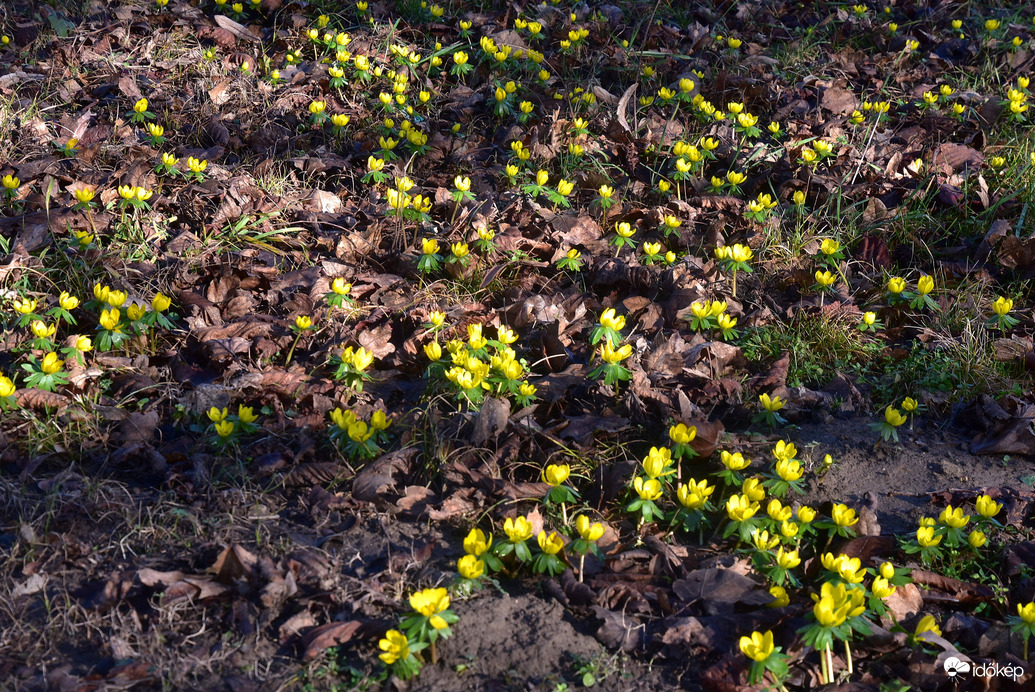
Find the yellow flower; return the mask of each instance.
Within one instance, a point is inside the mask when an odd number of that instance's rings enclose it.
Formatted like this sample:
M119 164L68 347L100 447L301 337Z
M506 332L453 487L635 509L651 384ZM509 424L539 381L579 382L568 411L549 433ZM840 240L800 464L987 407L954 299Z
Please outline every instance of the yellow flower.
M786 404L779 396L773 397L771 398L768 393L764 393L759 396L759 400L766 411L771 412L775 412L784 408Z
M619 331L623 330L626 325L626 318L622 315L616 314L615 308L608 308L601 314L600 323L604 327Z
M977 497L975 503L978 514L985 518L991 518L997 515L1003 506L1001 503L996 503L988 494L984 494Z
M351 363L354 369L359 371L363 371L373 363L374 356L372 352L364 348L360 347L352 354Z
M258 415L254 413L254 408L242 405L239 405L238 412L238 418L244 423L248 424L253 423L258 419Z
M835 503L832 508L832 518L835 524L840 527L849 527L857 523L859 519L856 514L855 510L841 503Z
M760 531L756 530L752 534L752 542L756 549L760 551L766 551L776 547L779 543L779 537L774 534L771 538L767 530Z
M606 363L612 363L610 364L620 363L627 358L632 355L632 345L627 343L620 349L615 349L609 340L605 339L600 345L600 358Z
M866 326L872 326L875 322L877 317L876 312L868 311L863 314L862 321Z
M892 277L888 282L888 291L894 294L899 294L905 289L906 285L905 280L899 277Z
M11 190L17 189L21 183L20 179L12 175L8 174L1 179L4 188Z
M970 546L976 549L983 547L987 542L987 536L981 530L973 530L968 536L968 542Z
M80 187L75 190L73 194L76 200L80 203L85 204L93 200L95 192L92 188L84 187Z
M312 324L311 317L304 315L298 315L295 320L295 326L300 330L307 330L311 328Z
M815 273L815 278L818 285L823 288L828 288L835 282L836 278L829 270L821 271L817 270Z
M934 289L934 281L932 276L923 276L918 280L917 287L917 292L921 295L927 295Z
M75 338L74 345L75 350L85 353L92 350L92 341L89 336L80 335Z
M687 483L679 485L677 489L677 498L681 505L688 509L692 510L701 508L707 501L714 491L716 487L708 485L707 480L697 481L691 478Z
M923 616L917 626L914 635L915 638L919 638L922 633L929 631L941 637L942 633L933 615L928 614Z
M783 481L792 482L799 480L803 474L803 469L800 463L795 459L777 461L776 468L776 473Z
M637 475L633 480L633 487L638 496L643 500L652 501L661 497L663 491L661 482L653 478L645 480Z
M473 528L464 540L463 545L465 552L476 557L481 555L488 551L492 544L492 534L486 535L481 529Z
M901 405L904 411L911 413L916 410L918 406L918 402L910 397L906 397L903 401Z
M0 375L0 400L11 396L15 393L16 389L13 381L5 376Z
M127 309L127 316L129 320L135 322L141 319L147 312L146 308L135 303L131 303Z
M602 523L597 522L591 523L587 515L581 513L576 520L576 528L581 538L586 541L591 543L595 542L603 536L605 529Z
M557 190L559 194L566 197L572 192L574 187L574 183L564 179L560 179L557 184Z
M793 512L793 507L783 505L779 499L774 498L767 504L766 511L770 518L776 521L782 522L790 519Z
M515 519L507 518L504 523L504 530L510 542L515 543L523 542L532 536L532 526L528 519L524 516L520 516Z
M989 19L985 21L984 26L987 31L994 31L998 29L1000 25L1000 21L996 19Z
M922 547L930 547L937 546L941 541L944 536L935 534L935 528L931 526L922 526L917 529L916 533L917 543Z
M148 132L152 137L159 138L164 135L164 127L160 125L152 123L147 123L146 128Z
M776 564L787 571L798 566L801 562L798 550L796 549L787 553L781 546L776 555Z
M141 98L134 104L133 109L136 113L142 114L148 110L148 100L145 98Z
M59 297L58 303L61 308L69 312L79 306L80 300L76 297L71 295L67 292L62 292Z
M889 405L885 411L885 421L889 424L895 427L899 427L906 422L907 418L896 409Z
M949 527L959 529L964 527L968 523L970 519L969 515L964 515L962 507L954 508L948 504L942 511L938 518L939 523Z
M994 313L999 316L1006 316L1012 309L1014 300L1000 296L993 302L992 307Z
M224 407L225 408L220 409L216 407L211 407L206 414L211 422L216 423L223 421L228 417L229 413L228 409Z
M750 261L753 257L753 251L747 246L740 244L734 244L729 251L731 259L735 262L741 263Z
M57 328L55 324L48 325L41 320L33 320L30 326L30 329L37 338L46 339L55 334Z
M775 585L769 588L769 592L774 598L774 600L768 604L768 607L777 608L783 607L789 604L790 601L789 596L785 588L781 586Z
M742 653L753 661L760 662L764 661L770 657L774 651L774 644L772 631L766 631L764 634L755 630L750 636L742 636L739 641L739 647Z
M466 257L469 253L469 247L467 243L460 242L456 242L451 245L451 251L453 255L458 258Z
M833 597L824 595L816 601L813 609L813 613L817 623L824 627L832 628L840 626L846 619L847 613L847 609L842 602L835 601ZM823 585L825 588L829 583Z
M744 458L741 452L737 452L732 454L725 450L721 452L720 457L722 464L728 469L732 471L738 471L748 467L750 464L750 460Z
M755 515L759 508L757 503L751 502L749 498L743 495L733 494L727 501L726 506L729 518L733 521L741 522L751 518Z
M44 357L40 367L44 374L54 374L61 370L64 362L58 358L57 353L51 352Z
M686 445L695 439L697 431L695 426L690 426L680 423L681 424L671 426L669 430L669 436L671 440L677 444L681 444Z
M224 438L228 437L234 431L234 422L229 420L224 420L214 424L214 428L219 437Z
M387 416L384 410L377 410L372 415L370 421L370 426L372 430L379 431L385 430L391 425L391 421Z
M666 448L652 447L650 451L643 461L642 464L645 474L650 478L658 478L674 472L668 469L671 464L671 452Z
M171 168L177 165L179 161L177 157L170 153L163 153L161 157L161 161L163 165L167 168Z
M756 477L745 479L742 485L741 489L744 496L752 502L757 503L764 499L765 495L765 490L761 480Z
M548 536L546 531L542 531L537 535L537 540L541 550L548 555L556 555L564 546L563 539L555 532L551 532Z
M409 602L414 611L423 616L429 618L429 624L437 630L448 628L448 623L438 614L448 609L451 604L447 588L432 588L416 592L410 596Z
M797 512L797 517L799 521L807 524L812 522L815 518L817 514L815 509L806 505L802 505Z
M661 247L661 243L651 242L645 242L643 246L643 250L646 255L656 255L660 253Z
M1017 603L1017 609L1018 615L1025 624L1030 625L1035 624L1035 602L1030 602L1024 605Z
M882 576L878 576L873 581L871 588L873 595L883 600L889 597L895 592L896 588L895 586L890 584L886 578Z
M894 577L895 572L894 565L890 562L882 562L879 569L880 576L888 580Z
M460 558L457 563L457 570L461 577L465 579L478 579L485 573L485 562L471 553Z
M542 476L543 481L552 486L560 486L566 481L570 474L570 466L567 464L550 464L543 469Z
M157 312L163 312L171 306L171 299L160 292L154 296L152 303L152 309Z
M200 174L206 169L208 164L207 160L199 160L193 157L188 157L187 165L191 172Z
M120 312L116 307L109 310L102 310L101 314L99 318L99 325L108 331L117 331L118 326L120 319Z
M424 238L422 241L422 251L424 255L433 255L438 253L439 249L439 244L437 240L432 238Z

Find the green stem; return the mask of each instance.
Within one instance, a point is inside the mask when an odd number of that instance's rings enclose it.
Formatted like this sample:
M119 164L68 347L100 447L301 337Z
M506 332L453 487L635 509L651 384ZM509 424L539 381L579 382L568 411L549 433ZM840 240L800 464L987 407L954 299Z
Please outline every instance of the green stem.
M285 363L285 368L289 365L292 359L295 348L301 337L304 332L300 330L297 334L296 338L292 344L287 355Z
M430 642L431 661L432 665L437 663L437 655L436 644L435 640Z
M846 657L847 667L847 674L852 675L854 671L854 666L852 654L849 642L845 639L844 644Z
M821 658L821 670L820 683L824 685L830 683L830 678L827 660L826 657L826 649L824 649L819 651Z

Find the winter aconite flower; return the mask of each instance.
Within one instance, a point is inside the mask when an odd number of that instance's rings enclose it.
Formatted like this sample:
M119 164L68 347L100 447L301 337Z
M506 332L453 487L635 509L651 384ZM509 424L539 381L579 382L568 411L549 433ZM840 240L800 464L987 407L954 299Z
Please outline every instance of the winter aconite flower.
M450 605L448 590L444 588L432 588L416 592L410 596L409 602L412 609L420 615L428 618L428 623L436 630L448 629L448 622L438 614L448 609Z
M384 638L379 641L378 647L382 652L378 657L387 665L391 665L400 660L405 659L410 656L410 652L408 639L405 634L397 630L389 630L386 634Z

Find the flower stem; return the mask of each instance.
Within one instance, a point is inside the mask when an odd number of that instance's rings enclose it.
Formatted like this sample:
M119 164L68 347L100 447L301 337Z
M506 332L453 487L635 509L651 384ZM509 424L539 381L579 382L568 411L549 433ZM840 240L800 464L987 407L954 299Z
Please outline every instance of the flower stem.
M562 513L562 519L565 526L568 526L568 521L566 509L566 503L562 501L561 505Z
M585 553L580 554L579 571L579 582L583 583L584 571Z
M737 271L734 267L733 272L732 281L732 297L736 300L737 290Z
M821 668L820 683L824 685L830 683L830 678L827 660L826 657L826 649L820 650L821 662Z
M849 642L846 639L844 642L846 658L847 666L847 672L850 676L854 671L854 666L853 659Z
M285 368L289 365L292 359L295 348L301 337L303 333L302 331L299 331L288 352L285 363Z
M437 655L436 644L435 640L430 642L431 661L432 665L437 663Z

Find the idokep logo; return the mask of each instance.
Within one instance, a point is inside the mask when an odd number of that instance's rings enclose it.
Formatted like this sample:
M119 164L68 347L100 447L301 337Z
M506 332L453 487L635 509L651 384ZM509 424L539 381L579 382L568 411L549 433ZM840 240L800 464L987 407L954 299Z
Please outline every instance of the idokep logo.
M951 678L956 678L971 673L971 665L968 661L963 661L956 657L948 657L943 663L943 671Z
M980 664L974 665L967 661L962 660L956 657L949 657L943 663L943 669L947 676L955 680L961 679L965 676L971 675L978 678L1007 677L1017 683L1024 670L1019 666L1001 666L996 663Z

